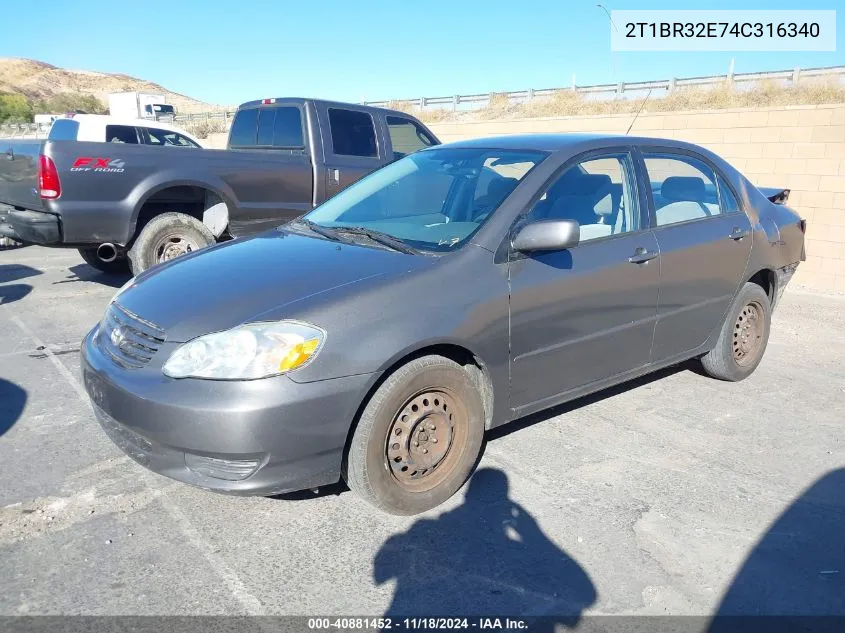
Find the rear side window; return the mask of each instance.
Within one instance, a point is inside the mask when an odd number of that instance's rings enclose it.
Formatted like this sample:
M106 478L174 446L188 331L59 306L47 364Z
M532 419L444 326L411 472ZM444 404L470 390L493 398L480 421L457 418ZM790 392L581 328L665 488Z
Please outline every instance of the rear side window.
M247 109L245 110L240 110L236 115L231 128L229 145L232 147L250 147L256 145L256 135L259 109Z
M53 123L48 136L48 140L76 140L79 126L79 122L69 119L58 119Z
M394 159L398 159L424 148L437 144L435 140L418 124L412 120L394 116L387 116L386 120L392 147Z
M298 107L279 107L244 110L238 113L233 124L230 140L230 146L238 146L243 147L252 146L286 148L300 148L304 147L301 113Z
M661 226L719 215L721 213L714 173L705 163L689 156L661 154L644 154L643 158L648 173L655 211L657 225Z
M138 136L136 128L131 126L115 125L106 125L106 142L117 143L121 143L138 144Z
M368 113L343 109L328 108L333 154L340 155L367 157L377 157L378 153L377 148L374 123L372 118Z

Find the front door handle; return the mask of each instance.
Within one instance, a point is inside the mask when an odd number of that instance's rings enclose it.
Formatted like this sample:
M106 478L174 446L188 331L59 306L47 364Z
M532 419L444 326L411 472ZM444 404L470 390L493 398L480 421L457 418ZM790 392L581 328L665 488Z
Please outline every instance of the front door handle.
M637 248L635 254L629 257L628 260L630 263L639 264L643 264L657 257L660 254L656 251L649 251L644 248Z
M729 238L736 241L740 240L747 236L750 232L746 229L742 229L739 227L734 227L732 231L729 235Z

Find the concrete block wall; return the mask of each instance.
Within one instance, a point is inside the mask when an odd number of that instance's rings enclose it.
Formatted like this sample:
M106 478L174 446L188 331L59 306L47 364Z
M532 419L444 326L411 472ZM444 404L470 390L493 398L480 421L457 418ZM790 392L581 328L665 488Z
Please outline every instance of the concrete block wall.
M800 266L792 283L805 287L826 292L845 293L845 105L789 106L772 108L660 113L641 113L630 134L685 140L705 146L728 160L758 186L785 187L791 189L789 204L807 220L807 261ZM431 123L430 128L445 142L467 138L511 134L589 131L624 134L632 120L633 114L525 119Z

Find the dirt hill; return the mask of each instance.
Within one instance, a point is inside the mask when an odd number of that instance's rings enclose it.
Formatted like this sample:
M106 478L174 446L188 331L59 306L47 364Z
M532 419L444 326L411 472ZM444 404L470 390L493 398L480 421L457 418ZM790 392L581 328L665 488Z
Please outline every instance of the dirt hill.
M82 70L74 70L61 68L35 60L15 58L0 58L0 92L8 92L22 94L31 99L45 99L57 94L71 92L94 95L107 105L108 101L108 94L112 92L137 91L167 94L167 103L174 105L178 112L185 113L214 111L217 107L168 90L158 84L126 75Z

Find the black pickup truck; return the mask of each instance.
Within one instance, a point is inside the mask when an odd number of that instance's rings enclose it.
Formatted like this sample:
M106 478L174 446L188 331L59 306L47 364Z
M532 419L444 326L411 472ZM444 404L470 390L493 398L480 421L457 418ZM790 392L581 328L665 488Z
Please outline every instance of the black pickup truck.
M79 142L73 118L56 120L46 140L0 140L0 191L0 233L25 243L77 248L87 263L109 273L125 270L128 264L135 275L155 264L204 247L218 241L257 233L302 215L363 176L403 156L440 142L421 122L406 113L356 105L298 98L275 98L246 102L239 107L231 127L226 151L188 147L165 147L129 142Z

